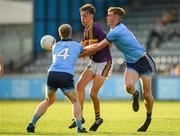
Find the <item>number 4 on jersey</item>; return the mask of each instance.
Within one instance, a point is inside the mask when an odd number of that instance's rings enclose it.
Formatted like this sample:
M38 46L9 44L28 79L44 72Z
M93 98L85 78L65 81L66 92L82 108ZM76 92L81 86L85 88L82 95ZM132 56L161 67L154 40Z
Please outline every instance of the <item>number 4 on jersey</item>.
M69 52L69 48L66 48L62 50L58 53L57 57L63 57L63 61L64 60L68 59L66 58L70 56L68 53Z

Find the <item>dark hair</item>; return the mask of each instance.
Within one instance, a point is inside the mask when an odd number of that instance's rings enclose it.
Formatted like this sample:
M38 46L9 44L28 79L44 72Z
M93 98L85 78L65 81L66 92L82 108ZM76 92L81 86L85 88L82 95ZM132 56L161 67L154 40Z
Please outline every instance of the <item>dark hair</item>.
M83 5L80 9L80 13L81 11L85 11L89 12L89 13L94 15L96 12L96 11L95 7L91 4L87 4Z

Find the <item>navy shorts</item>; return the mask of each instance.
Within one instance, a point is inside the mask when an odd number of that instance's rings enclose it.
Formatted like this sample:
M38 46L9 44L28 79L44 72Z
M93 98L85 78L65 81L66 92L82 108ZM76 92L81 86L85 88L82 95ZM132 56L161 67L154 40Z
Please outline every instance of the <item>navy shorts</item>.
M139 59L136 63L125 63L126 65L126 69L129 70L133 69L133 70L137 71L139 75L151 76L154 75L154 74L156 70L156 66L152 58L146 53L146 55L145 55Z
M48 75L47 81L47 85L49 90L57 90L58 88L61 89L62 92L65 93L69 92L70 91L74 90L74 84L73 75L69 74L70 73L60 72L56 72L50 71Z

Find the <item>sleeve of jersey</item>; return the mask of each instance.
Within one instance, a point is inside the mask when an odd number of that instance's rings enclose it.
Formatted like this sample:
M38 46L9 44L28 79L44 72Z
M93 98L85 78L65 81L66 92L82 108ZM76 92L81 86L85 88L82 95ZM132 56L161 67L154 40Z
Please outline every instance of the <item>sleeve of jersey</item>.
M107 41L112 42L116 39L116 35L115 31L111 31L107 34L106 39Z

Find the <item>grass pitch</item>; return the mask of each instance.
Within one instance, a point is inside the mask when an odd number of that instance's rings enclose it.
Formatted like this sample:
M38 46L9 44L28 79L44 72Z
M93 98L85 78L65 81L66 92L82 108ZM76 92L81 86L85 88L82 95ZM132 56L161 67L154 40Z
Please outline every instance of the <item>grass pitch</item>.
M58 101L48 109L47 113L40 119L36 126L36 133L27 133L26 130L27 124L30 122L36 107L40 101L0 101L0 135L12 136L29 135L34 135L38 136L43 135L50 136L48 135L67 136L79 135L84 136L84 135L91 136L129 136L133 135L140 136L170 136L168 135L176 136L180 136L180 102L155 102L154 106L153 117L152 122L147 132L136 132L136 130L143 122L145 118L145 109L142 101L140 104L140 110L136 113L132 110L130 101L110 101L101 103L101 115L104 119L104 123L100 126L97 132L90 132L86 134L77 134L75 129L69 129L68 127L71 122L72 117L71 110L71 104L66 101ZM92 124L94 120L94 116L93 107L91 102L86 102L84 109L84 117L86 122L83 126L89 129Z

